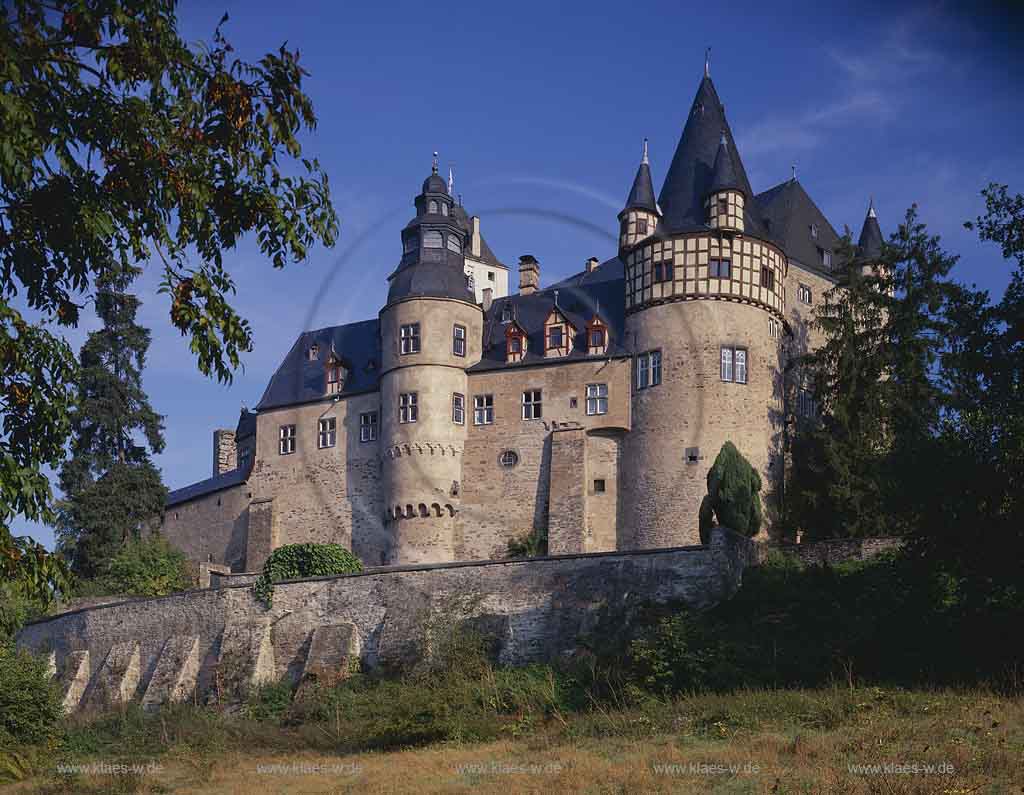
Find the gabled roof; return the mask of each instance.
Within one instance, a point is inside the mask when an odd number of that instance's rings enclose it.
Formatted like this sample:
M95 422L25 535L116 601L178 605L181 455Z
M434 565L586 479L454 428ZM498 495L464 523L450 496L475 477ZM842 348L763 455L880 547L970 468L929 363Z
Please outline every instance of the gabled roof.
M883 238L872 201L862 228L858 243L859 252L861 256L874 259L881 257L883 245Z
M242 484L246 483L252 468L252 460L244 469L237 468L207 479L170 492L165 503L168 508Z
M710 77L704 76L698 88L688 118L668 171L658 200L663 216L663 222L659 227L670 233L697 231L707 229L704 201L710 191L716 155L723 135L730 150L737 187L749 197L753 194L722 105ZM747 209L744 220L747 233L760 236L766 233L759 219Z
M591 272L584 271L532 294L511 296L495 299L484 318L484 347L481 361L469 370L474 372L536 364L571 361L612 356L628 356L623 340L624 318L624 264L616 257L605 262ZM558 290L558 309L575 328L576 332L572 351L566 356L553 359L545 357L544 325L554 306L554 293ZM526 353L519 362L506 362L505 334L509 324L500 322L505 307L511 308L511 317L526 333L528 341ZM609 329L610 344L606 353L589 356L585 337L588 321L596 314L600 316Z
M805 267L832 276L823 266L820 249L831 251L834 257L840 237L797 179L790 179L755 196L754 203L755 210L766 225L768 235L780 245L788 257ZM811 232L812 224L817 230L817 239L813 238Z
M341 396L377 390L380 362L379 320L373 319L360 322L305 332L300 335L271 379L257 407L258 411L325 398L325 362L333 349L348 368ZM314 343L318 345L319 353L315 360L309 360L307 352Z

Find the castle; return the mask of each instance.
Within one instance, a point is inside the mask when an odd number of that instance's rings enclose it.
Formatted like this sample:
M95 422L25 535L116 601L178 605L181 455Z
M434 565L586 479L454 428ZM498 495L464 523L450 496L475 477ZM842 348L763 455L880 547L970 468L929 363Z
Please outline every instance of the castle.
M837 282L839 236L796 178L754 194L714 86L705 69L660 193L656 199L646 147L619 221L618 253L606 261L590 258L579 274L542 288L539 262L529 254L520 258L518 294L508 294L508 271L481 237L480 219L468 215L434 167L415 200L416 215L401 231L402 254L378 318L300 334L253 411L243 411L235 429L214 431L213 477L170 493L161 532L192 559L252 572L280 545L308 541L341 543L371 566L505 558L510 540L546 530L550 554L665 548L698 543L697 518L709 467L724 441L732 441L762 475L770 505L777 500L793 417L815 411L806 387L789 361L820 342L808 325L815 304ZM869 209L858 243L867 260L880 256L883 239L873 209Z

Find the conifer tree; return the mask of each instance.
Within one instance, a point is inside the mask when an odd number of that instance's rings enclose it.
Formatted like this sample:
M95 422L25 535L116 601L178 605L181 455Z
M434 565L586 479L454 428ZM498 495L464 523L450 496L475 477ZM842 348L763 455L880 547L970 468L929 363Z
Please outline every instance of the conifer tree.
M125 541L139 537L144 523L161 515L167 493L159 472L150 460L150 453L160 453L164 447L162 419L152 408L141 383L151 332L135 323L140 301L126 291L140 270L130 267L118 267L98 278L95 306L103 328L90 334L81 351L77 402L71 413L71 436L70 455L60 470L60 485L65 497L58 504L58 532L61 547L71 559L73 572L88 579L102 575Z

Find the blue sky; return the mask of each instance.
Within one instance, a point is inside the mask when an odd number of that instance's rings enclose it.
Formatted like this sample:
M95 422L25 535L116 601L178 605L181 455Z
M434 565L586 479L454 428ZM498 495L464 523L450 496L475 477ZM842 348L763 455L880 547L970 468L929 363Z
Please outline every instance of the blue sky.
M316 249L306 263L275 272L250 240L225 257L238 283L237 306L253 324L255 348L229 388L200 376L184 341L167 322L167 297L156 295L156 269L140 281L141 321L154 330L145 384L156 410L165 415L167 450L156 458L169 488L210 476L212 429L234 426L241 405L255 405L278 362L302 330L374 317L386 296L386 278L400 255L399 230L413 214L412 201L437 149L445 175L450 164L469 213L481 215L483 234L499 257L513 268L523 252L539 258L543 284L578 271L589 256L614 256L616 219L638 164L642 137L649 137L655 186L659 189L700 79L706 46L712 47L711 70L755 192L786 180L795 162L801 182L841 233L845 223L857 233L872 195L886 236L912 202L947 249L962 255L957 276L1001 294L1010 271L993 246L980 244L961 224L981 212L980 188L995 179L1024 192L1024 137L1019 133L1024 96L1022 58L1014 49L1020 21L973 4L645 3L299 3L182 1L181 30L189 40L208 40L224 9L231 15L224 30L241 57L250 61L288 41L311 74L306 85L321 122L305 140L306 154L318 157L329 175L342 233L334 250ZM52 545L51 530L22 522L14 529ZM96 324L86 321L70 338L76 347Z

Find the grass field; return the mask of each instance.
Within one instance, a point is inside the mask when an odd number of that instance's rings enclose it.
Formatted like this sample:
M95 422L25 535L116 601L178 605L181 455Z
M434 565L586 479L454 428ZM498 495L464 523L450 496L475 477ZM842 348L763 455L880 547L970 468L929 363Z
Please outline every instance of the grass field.
M235 794L532 792L631 793L1024 793L1024 700L982 691L913 691L873 688L812 690L753 690L688 696L619 710L596 705L584 711L549 714L540 719L524 714L495 717L491 730L467 729L462 739L450 731L445 739L402 748L400 741L375 742L371 731L340 716L295 724L185 706L149 717L137 712L75 721L58 756L25 761L36 769L32 777L3 789L15 793L219 793ZM57 773L56 765L100 765L74 773ZM139 772L109 770L115 764L142 766ZM351 752L360 745L386 750Z

